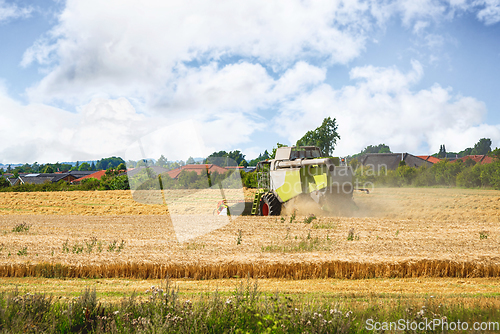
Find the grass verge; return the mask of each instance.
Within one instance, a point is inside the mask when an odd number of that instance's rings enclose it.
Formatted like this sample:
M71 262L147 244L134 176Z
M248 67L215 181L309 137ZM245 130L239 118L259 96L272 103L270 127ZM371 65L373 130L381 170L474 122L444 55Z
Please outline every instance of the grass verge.
M373 332L368 328L393 324L422 327L421 323L446 323L450 326L459 322L471 327L476 323L485 323L493 329L497 326L500 313L498 306L473 300L449 303L433 296L422 299L395 298L383 301L379 299L362 301L348 298L339 298L326 300L316 299L305 300L289 294L262 292L257 282L248 279L241 282L229 293L212 292L190 295L188 299L180 293L178 286L168 280L160 286L152 286L142 294L134 293L118 302L110 303L100 300L94 289L86 288L80 295L68 300L57 299L49 295L36 293L21 293L16 289L0 293L0 328L3 332L16 333L34 332L39 333L137 333L141 332L168 333L359 333ZM441 327L409 330L414 333L424 333L441 332Z

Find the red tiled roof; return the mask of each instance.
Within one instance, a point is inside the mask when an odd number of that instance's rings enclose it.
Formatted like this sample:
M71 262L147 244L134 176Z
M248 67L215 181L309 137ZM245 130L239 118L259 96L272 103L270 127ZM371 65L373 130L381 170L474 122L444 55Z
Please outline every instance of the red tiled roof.
M227 169L213 164L194 164L192 165L187 165L183 166L180 168L167 172L168 175L172 178L177 178L180 173L184 170L189 171L194 171L199 175L208 169L209 173L217 172L220 174L222 174L228 171Z
M458 160L462 160L464 162L469 159L471 159L477 163L483 164L490 163L494 160L489 156L487 155L469 155L461 158L456 159Z
M94 178L99 180L105 175L106 171L107 170L101 170L92 174L76 179L71 182L75 183L80 182L84 179L90 178Z
M425 156L426 155L419 155L421 156L416 156L418 157L434 164L435 163L437 163L441 161L440 159L429 155Z

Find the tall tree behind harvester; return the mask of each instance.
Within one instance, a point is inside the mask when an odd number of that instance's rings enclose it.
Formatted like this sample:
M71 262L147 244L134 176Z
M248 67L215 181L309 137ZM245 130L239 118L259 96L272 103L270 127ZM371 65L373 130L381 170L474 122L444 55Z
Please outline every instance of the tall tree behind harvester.
M328 117L323 120L322 125L314 130L309 131L301 138L297 141L296 146L316 146L320 148L322 152L325 156L331 156L335 147L337 140L340 139L340 135L337 132L338 127L335 118Z

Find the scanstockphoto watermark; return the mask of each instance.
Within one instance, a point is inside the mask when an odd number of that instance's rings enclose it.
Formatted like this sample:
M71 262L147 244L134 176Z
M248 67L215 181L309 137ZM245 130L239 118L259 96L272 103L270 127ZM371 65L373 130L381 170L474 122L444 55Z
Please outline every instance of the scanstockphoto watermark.
M388 176L388 172L389 168L386 164L373 165L375 164L367 164L365 165L351 165L354 174L358 175L369 176Z
M372 319L367 319L365 325L365 329L371 331L393 331L397 330L402 331L415 331L417 330L424 331L430 330L447 331L500 331L500 322L473 322L473 323L457 321L449 321L445 318L428 319L426 318L418 321L402 319L392 322L379 322Z

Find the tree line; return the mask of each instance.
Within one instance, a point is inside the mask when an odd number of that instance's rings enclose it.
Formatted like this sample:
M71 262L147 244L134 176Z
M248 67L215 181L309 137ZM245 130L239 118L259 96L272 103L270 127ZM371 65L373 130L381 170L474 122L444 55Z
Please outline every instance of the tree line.
M407 166L402 160L396 170L387 170L375 171L371 168L357 165L353 165L355 173L355 180L361 185L389 186L393 187L408 186L422 187L423 186L437 186L473 188L477 188L482 187L500 189L500 149L497 148L489 154L494 158L492 163L483 164L477 163L470 158L464 161L460 159L453 161L445 159L430 166L413 167Z
M17 177L22 173L53 173L57 172L80 171L90 171L107 170L108 168L112 168L126 170L125 162L121 157L114 157L105 158L98 160L95 164L93 160L91 163L85 162L80 163L78 160L75 165L64 163L55 162L57 163L38 164L38 162L31 164L26 163L26 164L13 168L9 164L6 170L0 169L0 174L6 173L10 173Z

